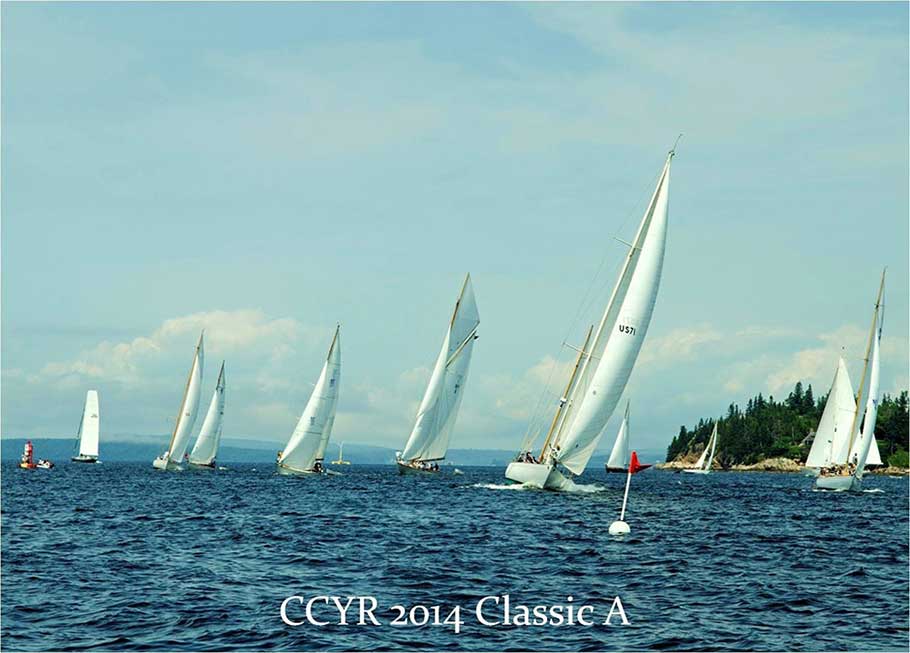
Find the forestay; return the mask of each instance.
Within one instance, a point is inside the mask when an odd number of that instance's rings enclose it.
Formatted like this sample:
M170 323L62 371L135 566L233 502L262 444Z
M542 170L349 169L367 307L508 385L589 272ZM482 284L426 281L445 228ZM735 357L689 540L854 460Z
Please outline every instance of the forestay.
M290 439L278 460L278 464L290 469L303 472L312 470L316 462L323 460L326 446L330 437L335 419L341 372L340 325L336 331L318 380Z
M668 157L599 326L575 388L553 446L558 461L576 475L583 472L626 385L649 325L660 282L666 239L671 152Z
M99 452L100 424L99 402L97 390L88 390L86 396L83 413L79 429L79 456L98 458Z
M846 463L850 431L856 409L853 389L844 360L840 358L828 396L805 466L812 468L820 468L836 463Z
M201 465L212 465L215 461L222 433L223 418L225 403L225 366L223 361L219 374L214 392L205 418L195 445L190 454L189 461L194 464Z
M467 275L424 396L419 407L415 423L401 456L404 461L426 461L439 460L445 457L462 398L479 321L479 315L470 277Z

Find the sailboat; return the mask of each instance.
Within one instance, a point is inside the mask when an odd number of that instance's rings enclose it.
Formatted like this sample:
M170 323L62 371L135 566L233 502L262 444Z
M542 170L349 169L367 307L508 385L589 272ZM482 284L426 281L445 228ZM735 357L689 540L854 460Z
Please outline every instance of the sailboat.
M868 463L870 450L874 440L874 433L879 402L880 346L882 327L881 321L882 303L885 275L883 271L873 314L856 405L857 409L853 416L849 431L849 438L846 448L846 452L853 452L846 463L837 462L821 469L815 483L817 489L844 491L860 491L865 467ZM864 394L868 395L862 419L862 429L860 432L860 409ZM866 380L868 374L868 390L865 394ZM859 443L855 449L854 444Z
M805 464L806 471L814 471L814 475L818 475L818 470L829 465L846 462L848 453L849 431L856 413L856 403L853 389L844 360L840 358L821 418Z
M606 473L627 473L626 463L629 459L629 403L627 400L627 405L620 428L615 441L609 458L605 465Z
M77 435L78 453L70 459L74 462L85 463L98 463L99 451L100 416L98 394L96 390L89 390L86 395L82 417Z
M339 448L338 459L330 462L333 465L351 465L350 461L344 460L343 457L343 442L339 444Z
M188 465L193 468L216 469L216 457L221 438L225 401L225 364L223 360L216 384L215 389L206 415L196 442L189 456Z
M319 377L301 416L284 450L278 453L277 462L278 473L286 475L325 474L324 457L335 419L341 372L340 326L338 324Z
M203 343L203 331L198 341L181 404L176 420L175 427L167 450L153 461L153 467L160 470L179 471L183 470L182 463L188 443L197 415L201 390L201 382L203 371L204 356Z
M419 407L413 428L402 452L395 454L399 474L415 474L439 472L439 462L445 458L461 401L479 324L479 315L470 278L467 274L453 313L440 351L424 395Z
M539 455L535 458L526 447L508 467L505 474L508 479L531 486L556 490L570 488L573 482L562 473L561 467L571 476L583 473L622 394L640 350L650 322L661 276L666 240L670 168L675 149L669 152L655 188L597 329L592 338L590 330L561 399Z
M717 422L715 422L712 433L704 450L696 463L694 468L681 469L682 472L700 474L706 474L710 473L715 453L718 435L718 431Z

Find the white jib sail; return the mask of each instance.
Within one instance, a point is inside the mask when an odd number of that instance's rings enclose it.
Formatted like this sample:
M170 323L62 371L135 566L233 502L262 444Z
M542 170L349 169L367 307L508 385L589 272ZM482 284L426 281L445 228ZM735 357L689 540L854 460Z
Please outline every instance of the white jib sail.
M717 444L718 436L718 430L717 423L715 422L711 438L710 439L710 449L707 460L703 469L710 471L712 466Z
M868 401L861 434L858 438L855 475L861 479L866 464L871 464L871 448L873 444L878 445L874 441L874 433L879 403L878 393L879 389L879 353L880 331L873 342Z
M341 371L340 326L338 326L319 377L305 408L287 445L278 460L279 464L290 469L303 472L312 470L317 460L321 461L330 437L336 414Z
M189 462L200 465L212 465L216 458L222 432L223 418L225 403L225 366L223 361L211 401L196 442L190 454Z
M99 402L97 390L88 390L86 396L84 407L83 414L79 430L79 456L85 456L98 457L99 453L100 421Z
M825 467L836 462L845 462L847 454L846 450L849 440L849 433L854 417L856 406L852 384L844 360L840 357L822 416L819 422L815 437L805 464L806 467L817 468Z
M196 350L180 410L178 414L173 434L168 450L168 460L177 464L181 463L197 416L201 391L201 382L203 371L204 356L203 343L203 335L201 334Z
M400 458L406 461L431 461L445 458L450 438L458 413L468 372L479 319L479 315L470 277L467 275L428 385L418 410L414 426Z
M705 462L706 462L711 444L710 437L709 440L706 444L700 456L695 464L694 469L705 469Z
M598 443L604 428L625 388L649 325L660 281L666 241L671 152L668 156L656 187L599 326L569 405L554 446L557 461L577 475L583 472Z
M615 441L609 458L606 466L613 469L621 469L627 467L629 459L629 404L628 401L619 432Z

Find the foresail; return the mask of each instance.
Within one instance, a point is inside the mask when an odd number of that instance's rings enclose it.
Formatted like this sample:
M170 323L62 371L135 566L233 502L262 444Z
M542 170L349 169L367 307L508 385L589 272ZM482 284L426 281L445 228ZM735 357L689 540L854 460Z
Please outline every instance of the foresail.
M695 469L703 469L708 455L711 443L709 437L709 441L705 443L705 446L700 456L695 464Z
M83 456L88 456L97 457L99 453L100 421L99 403L97 390L88 390L86 396L80 429L79 454Z
M607 467L615 469L625 468L629 459L629 441L628 426L629 410L628 404L620 428L607 463Z
M868 401L861 434L857 439L857 448L856 459L851 455L850 462L856 460L856 476L862 477L865 466L870 463L869 458L871 447L874 442L874 432L879 404L879 385L880 363L879 358L880 338L877 334L873 343Z
M401 455L403 460L437 460L445 457L452 431L456 422L470 363L479 317L469 274L466 279L426 390L418 411L414 426Z
M209 407L198 437L189 459L192 464L211 465L216 458L222 431L225 396L224 362L220 371Z
M846 451L842 451L849 439L849 430L856 408L853 390L845 362L840 358L828 396L805 466L812 468L826 467L842 457L841 463L846 460Z
M666 238L671 152L666 162L599 327L575 390L555 446L557 450L557 460L576 475L582 473L595 450L604 428L625 388L649 325L660 281Z
M181 407L177 420L169 449L168 458L172 463L181 463L197 416L199 404L204 360L203 341L202 336L200 336Z
M712 466L716 450L717 443L718 437L718 427L716 422L715 422L712 434L710 441L710 451L706 462L705 463L704 470L710 471Z
M334 422L340 378L340 338L338 330L317 382L293 433L278 462L282 465L298 471L309 471L319 457L320 452L324 453L323 437L327 443Z

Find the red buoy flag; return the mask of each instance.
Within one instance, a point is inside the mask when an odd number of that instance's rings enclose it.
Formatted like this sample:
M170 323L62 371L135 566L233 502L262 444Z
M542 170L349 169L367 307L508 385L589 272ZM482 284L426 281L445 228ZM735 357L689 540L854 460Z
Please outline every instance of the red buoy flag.
M648 468L652 466L651 464L640 464L637 455L637 454L634 450L631 454L631 457L629 469L630 473L633 474Z

